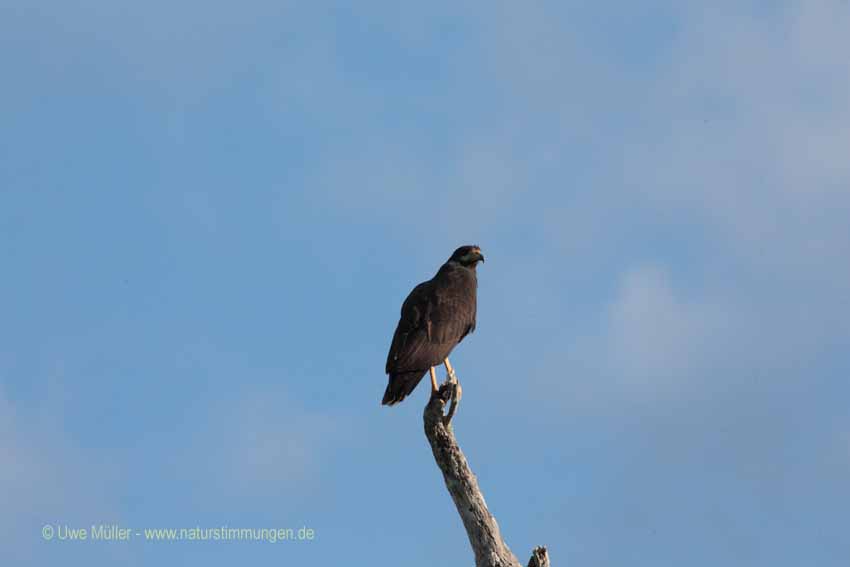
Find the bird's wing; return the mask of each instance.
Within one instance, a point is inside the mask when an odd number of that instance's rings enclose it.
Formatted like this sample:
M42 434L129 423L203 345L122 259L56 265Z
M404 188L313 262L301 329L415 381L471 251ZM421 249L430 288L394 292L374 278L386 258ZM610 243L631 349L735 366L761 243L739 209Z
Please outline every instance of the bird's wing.
M417 286L410 294L403 304L399 323L394 335L386 366L386 372L400 372L424 369L440 364L463 337L474 327L475 313L474 301L471 307L463 299L436 285L432 279Z
M400 317L387 358L386 367L386 373L406 371L428 367L426 363L420 360L427 355L422 349L428 350L431 300L434 289L433 282L429 280L418 285L412 290L402 305Z
M450 345L449 351L475 328L476 304L474 297L466 296L465 290L454 288L441 288L434 293L437 299L435 307L431 310L432 342L439 344Z

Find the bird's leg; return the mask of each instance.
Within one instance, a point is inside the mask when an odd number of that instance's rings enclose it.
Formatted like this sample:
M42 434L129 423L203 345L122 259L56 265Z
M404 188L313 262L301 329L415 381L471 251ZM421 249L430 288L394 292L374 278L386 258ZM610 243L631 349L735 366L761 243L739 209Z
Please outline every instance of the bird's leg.
M432 391L432 396L439 391L438 385L436 377L436 373L433 366L429 368Z
M444 361L447 372L447 381L451 386L451 403L447 414L444 419L445 424L448 425L453 417L461 399L462 395L462 389L455 372L447 356Z

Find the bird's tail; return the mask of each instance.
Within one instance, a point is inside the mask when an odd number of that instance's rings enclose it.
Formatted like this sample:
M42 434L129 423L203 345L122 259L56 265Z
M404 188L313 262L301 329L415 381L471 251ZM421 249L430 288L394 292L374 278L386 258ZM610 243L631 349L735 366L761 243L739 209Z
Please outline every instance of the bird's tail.
M408 396L421 380L427 371L410 371L412 372L392 373L389 377L389 382L384 394L382 401L382 405L387 405L391 406L401 401Z

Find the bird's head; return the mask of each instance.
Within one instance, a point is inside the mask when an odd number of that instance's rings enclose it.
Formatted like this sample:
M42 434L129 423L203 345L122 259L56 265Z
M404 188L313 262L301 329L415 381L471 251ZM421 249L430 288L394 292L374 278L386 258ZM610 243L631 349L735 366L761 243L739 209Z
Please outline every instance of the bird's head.
M456 262L466 267L475 267L479 261L484 263L484 257L479 246L467 245L459 248L453 253L449 260L450 261Z

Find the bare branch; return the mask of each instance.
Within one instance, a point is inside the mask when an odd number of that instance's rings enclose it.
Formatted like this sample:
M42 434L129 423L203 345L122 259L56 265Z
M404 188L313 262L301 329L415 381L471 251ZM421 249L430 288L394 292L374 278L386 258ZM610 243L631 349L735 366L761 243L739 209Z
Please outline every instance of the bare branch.
M489 511L476 479L469 467L467 461L454 436L451 425L444 423L443 414L446 402L451 397L451 385L445 382L437 394L433 395L424 412L424 429L437 464L443 475L446 485L460 515L475 556L476 567L522 567L502 538L496 521ZM533 552L527 567L550 567L548 554L545 547L537 547Z
M550 567L549 558L546 546L538 546L533 551L527 567Z

